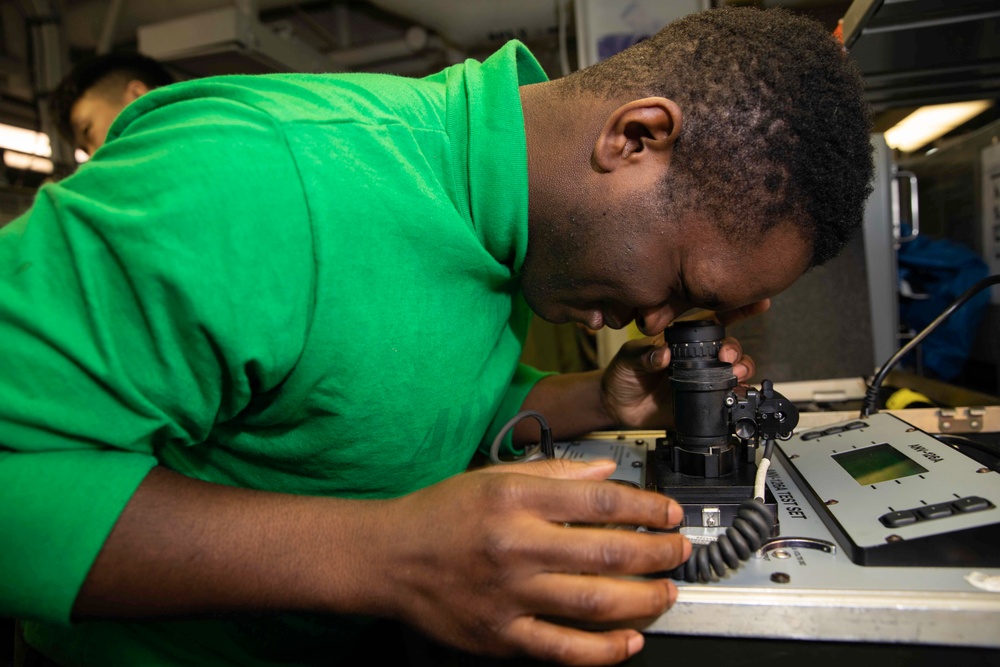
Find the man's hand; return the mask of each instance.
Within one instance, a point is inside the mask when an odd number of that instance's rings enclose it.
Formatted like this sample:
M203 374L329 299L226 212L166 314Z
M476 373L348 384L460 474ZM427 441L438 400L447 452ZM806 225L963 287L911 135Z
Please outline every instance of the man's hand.
M373 554L385 554L385 613L416 627L441 642L466 650L497 656L523 655L570 665L609 665L621 662L640 650L644 640L636 625L648 623L668 609L676 598L676 587L666 578L638 579L625 577L669 570L690 556L690 543L678 534L657 534L598 527L607 524L640 525L663 529L675 526L682 519L681 507L662 495L604 481L615 470L613 461L586 463L550 460L497 466L466 473L391 502L385 518L396 532L375 537L386 545Z
M603 407L616 424L624 428L667 428L672 422L669 380L665 372L670 362L670 351L661 332L656 336L626 342L605 370L601 383ZM720 360L731 364L738 381L744 382L753 376L756 367L751 357L743 354L741 343L733 337L726 337L718 354ZM680 319L711 319L727 325L764 312L769 308L770 300L764 300L735 310L718 312L699 311Z
M644 639L636 627L657 618L676 600L676 586L666 578L641 579L639 575L671 570L689 557L692 546L682 535L605 528L601 525L634 525L667 530L682 520L681 507L663 495L607 481L615 466L613 461L590 463L551 460L505 465L464 473L405 496L388 500L356 500L271 493L200 482L161 468L153 469L133 496L90 571L74 606L74 619L162 618L288 611L376 616L400 619L445 644L473 653L501 656L524 655L571 665L612 665L640 651Z

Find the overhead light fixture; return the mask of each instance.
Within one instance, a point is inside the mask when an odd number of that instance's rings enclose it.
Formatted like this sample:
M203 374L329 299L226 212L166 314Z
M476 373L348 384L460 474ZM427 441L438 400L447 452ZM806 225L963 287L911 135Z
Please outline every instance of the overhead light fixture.
M46 134L32 130L0 123L0 151L6 151L4 162L9 167L39 171L46 173L53 173L53 164L51 160L52 151L50 139ZM91 156L77 148L74 153L74 157L77 164L83 164L89 160Z
M21 153L51 157L51 147L49 137L44 133L0 123L0 149L9 149Z
M991 100L974 101L921 107L906 117L884 133L884 139L889 147L905 152L915 151L947 133L990 108L995 103Z
M50 174L54 172L54 166L51 160L42 156L17 152L8 149L3 151L3 160L5 165L11 168Z
M5 124L0 124L0 149L3 153L3 161L6 166L16 169L28 170L50 174L55 170L51 158L51 144L48 136L44 133Z

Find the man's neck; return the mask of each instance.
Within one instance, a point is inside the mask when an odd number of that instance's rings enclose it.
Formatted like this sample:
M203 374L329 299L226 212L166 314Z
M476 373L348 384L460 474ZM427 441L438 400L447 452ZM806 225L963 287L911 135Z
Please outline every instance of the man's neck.
M529 194L529 222L539 220L553 221L562 217L559 212L566 211L568 203L579 202L581 191L593 171L591 156L604 119L600 108L589 95L565 92L563 83L558 80L520 87L524 119L528 160Z

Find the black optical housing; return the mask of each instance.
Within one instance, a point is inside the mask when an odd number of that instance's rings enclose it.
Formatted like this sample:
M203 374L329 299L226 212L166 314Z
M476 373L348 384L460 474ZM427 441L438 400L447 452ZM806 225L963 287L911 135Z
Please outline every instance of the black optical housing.
M671 352L670 374L674 427L657 440L652 462L657 490L669 495L685 506L685 524L690 525L726 525L735 515L741 502L753 497L757 450L760 446L776 439L788 439L798 422L798 411L794 404L775 390L771 381L763 380L760 390L738 383L732 364L718 360L725 333L724 327L715 321L684 321L667 328L664 335Z

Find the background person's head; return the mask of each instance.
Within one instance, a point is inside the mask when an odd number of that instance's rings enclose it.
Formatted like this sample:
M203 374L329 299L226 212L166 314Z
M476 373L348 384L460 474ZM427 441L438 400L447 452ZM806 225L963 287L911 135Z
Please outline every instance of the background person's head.
M687 307L734 307L749 299L770 297L788 287L801 273L834 257L861 228L873 171L870 115L860 75L838 41L817 22L780 9L723 8L696 13L669 24L655 35L600 63L548 84L557 94L548 100L584 143L566 148L553 125L529 138L529 159L541 164L553 196L540 187L532 207L535 213L525 265L524 291L532 307L545 318L623 325L634 317L642 330L656 332Z
M129 103L151 90L174 82L174 77L157 61L139 54L107 54L82 63L73 69L52 94L50 105L59 132L76 147L91 154L104 144L110 127L116 117Z

